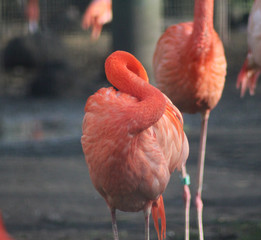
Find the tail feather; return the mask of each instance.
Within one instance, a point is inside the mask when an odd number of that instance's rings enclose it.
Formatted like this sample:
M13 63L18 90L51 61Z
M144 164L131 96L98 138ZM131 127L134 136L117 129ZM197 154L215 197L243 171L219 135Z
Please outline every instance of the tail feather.
M166 222L165 211L163 199L162 194L158 199L158 200L153 203L152 208L152 216L154 221L154 225L158 235L158 240L162 240L166 238ZM159 232L159 225L158 221L159 217L161 220L161 235Z
M236 87L239 88L241 87L241 97L243 97L244 96L247 89L248 87L249 89L249 91L250 95L254 95L256 86L257 80L261 72L260 70L254 69L250 69L248 66L248 60L246 59L238 75Z

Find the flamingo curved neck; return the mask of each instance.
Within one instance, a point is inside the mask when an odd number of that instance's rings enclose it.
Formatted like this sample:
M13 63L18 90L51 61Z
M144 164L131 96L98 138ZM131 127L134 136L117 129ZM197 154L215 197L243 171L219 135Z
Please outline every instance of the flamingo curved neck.
M141 64L135 57L130 54L126 52L120 51L116 51L108 57L105 63L105 70L108 81L115 87L121 91L137 98L139 101L130 105L126 106L126 112L128 119L128 128L131 133L138 132L146 129L155 123L160 119L164 112L166 107L166 101L164 95L157 89L148 83L148 79L147 74L145 70Z

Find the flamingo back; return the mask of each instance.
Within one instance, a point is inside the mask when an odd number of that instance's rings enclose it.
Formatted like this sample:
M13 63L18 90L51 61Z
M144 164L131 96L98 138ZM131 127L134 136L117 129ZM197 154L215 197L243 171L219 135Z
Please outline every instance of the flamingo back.
M161 91L165 93L178 108L182 112L190 113L203 112L209 109L213 109L216 105L221 97L224 85L226 72L226 62L223 45L217 34L214 30L210 32L211 36L206 46L202 47L193 37L193 22L188 22L170 26L162 35L157 44L153 60L153 65L155 78L157 85Z
M128 123L129 119L128 115L125 111L126 105L138 102L137 98L131 96L111 88L103 88L88 99L85 108L86 111L83 122L83 135L81 141L87 164L89 168L91 178L95 187L105 199L109 205L123 211L139 211L143 209L148 201L152 201L158 199L165 189L169 181L170 174L185 161L188 155L188 144L187 139L183 130L182 122L177 117L182 118L179 112L175 113L173 108L169 107L160 119L154 125L139 133L135 134L130 134L128 130Z

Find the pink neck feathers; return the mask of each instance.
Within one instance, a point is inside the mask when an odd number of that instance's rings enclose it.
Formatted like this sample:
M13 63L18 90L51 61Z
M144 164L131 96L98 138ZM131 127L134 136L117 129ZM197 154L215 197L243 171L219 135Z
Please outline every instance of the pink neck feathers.
M210 38L212 37L213 25L213 18L214 4L214 0L195 0L194 13L194 24L192 37L196 43L196 44L200 45L204 48L208 48L207 44L210 43Z
M157 89L148 83L148 77L146 72L142 65L135 57L128 53L123 51L116 51L110 55L107 59L105 63L105 70L108 81L115 87L120 91L131 95L135 97L139 100L136 104L126 106L127 109L126 114L128 114L128 119L130 119L129 126L129 131L132 133L139 132L146 129L155 123L160 119L164 112L166 107L166 101L164 95Z

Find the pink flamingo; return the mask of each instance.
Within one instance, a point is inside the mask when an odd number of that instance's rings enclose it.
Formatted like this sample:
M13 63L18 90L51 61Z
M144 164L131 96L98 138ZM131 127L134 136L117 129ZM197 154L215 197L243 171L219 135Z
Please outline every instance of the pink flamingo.
M181 112L188 113L200 113L202 117L200 144L198 166L198 171L196 203L198 217L199 235L201 240L204 240L202 218L203 205L201 197L202 193L203 178L205 155L207 131L208 120L210 112L217 104L221 97L224 85L226 72L226 62L223 45L213 26L213 20L214 0L195 0L194 11L194 21L179 24L171 26L165 31L158 41L154 55L153 64L156 83L160 90L168 96ZM188 186L184 185L185 209L185 233L186 239L189 239L189 222L190 192ZM185 165L182 169L183 179L187 178Z
M92 28L92 39L97 40L99 37L101 33L103 25L112 21L112 4L111 0L93 0L89 5L86 10L83 17L82 22L82 28L85 29Z
M85 108L85 114L83 122L83 134L81 142L92 181L97 191L102 195L111 211L114 240L118 239L115 210L117 209L128 212L144 211L145 219L145 239L149 240L149 218L151 210L159 240L165 237L166 225L165 214L162 195L169 181L171 174L176 168L180 169L181 165L187 160L189 148L186 135L183 131L183 118L179 111L164 94L148 83L149 79L145 70L140 62L132 55L123 51L116 51L109 56L105 63L105 71L108 80L118 91L111 87L103 88L88 98ZM158 217L161 217L161 237L158 226Z
M247 30L248 34L247 36L248 40L248 51L246 59L239 73L237 80L237 88L241 88L241 97L243 97L248 87L250 95L254 95L256 86L257 80L261 72L261 0L255 0L250 13L248 21L248 26Z
M0 240L13 240L13 239L7 232L4 226L3 219L2 220L1 211L0 214Z
M38 24L40 13L38 0L28 0L27 3L25 10L25 14L28 20L29 28L29 32L31 33L35 33L38 29Z

